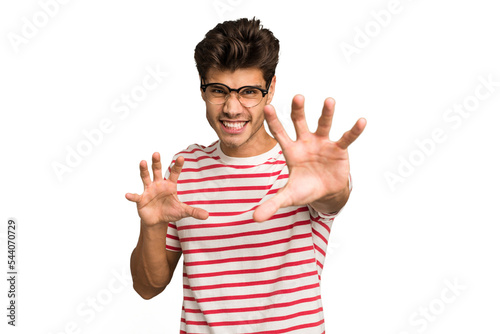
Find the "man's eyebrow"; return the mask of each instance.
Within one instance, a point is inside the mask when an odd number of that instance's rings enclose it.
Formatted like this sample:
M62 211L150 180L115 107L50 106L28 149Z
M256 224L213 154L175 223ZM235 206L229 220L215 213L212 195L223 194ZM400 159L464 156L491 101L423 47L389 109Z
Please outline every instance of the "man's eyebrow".
M241 87L247 87L247 86L251 87L255 87L260 88L264 87L263 85L259 84L249 84Z

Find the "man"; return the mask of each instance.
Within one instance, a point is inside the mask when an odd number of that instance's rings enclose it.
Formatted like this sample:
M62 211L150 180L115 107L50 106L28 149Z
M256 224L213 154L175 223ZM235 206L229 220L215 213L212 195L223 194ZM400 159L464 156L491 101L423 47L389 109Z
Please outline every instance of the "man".
M332 221L347 201L350 193L350 178L347 148L363 131L367 121L361 119L336 142L328 140L335 104L332 98L326 99L316 132L309 132L305 119L303 97L297 94L292 101L292 117L298 140L292 141L285 132L271 104L276 84L275 69L278 62L279 42L268 29L261 28L259 20L241 19L220 24L206 34L195 50L195 58L201 81L201 95L206 105L206 118L220 139L208 146L193 145L177 154L163 178L159 153L154 153L152 159L152 181L145 161L140 162L140 173L144 186L143 195L126 193L127 199L136 203L141 220L139 241L131 256L131 269L135 290L146 300L163 291L170 281L180 257L184 253L183 270L184 297L181 320L181 333L297 333L324 334L324 321L320 290L321 275ZM273 136L265 131L264 118Z

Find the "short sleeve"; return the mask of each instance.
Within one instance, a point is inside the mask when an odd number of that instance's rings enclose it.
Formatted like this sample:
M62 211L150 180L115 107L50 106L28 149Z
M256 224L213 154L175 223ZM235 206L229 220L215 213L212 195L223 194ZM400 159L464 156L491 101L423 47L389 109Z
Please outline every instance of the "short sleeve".
M309 205L308 206L311 224L312 238L314 247L314 251L317 265L317 270L320 281L325 260L328 250L328 242L330 235L333 222L336 214L330 215L326 215L318 212Z
M180 252L182 251L178 235L177 227L175 223L176 222L173 222L168 224L168 226L166 238L166 249L170 251L176 252Z

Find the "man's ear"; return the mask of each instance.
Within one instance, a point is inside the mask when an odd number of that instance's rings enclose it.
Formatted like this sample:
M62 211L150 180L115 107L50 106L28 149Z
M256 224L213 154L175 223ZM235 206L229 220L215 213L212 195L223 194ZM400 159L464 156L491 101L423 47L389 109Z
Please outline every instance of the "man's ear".
M206 102L205 99L204 93L201 87L200 86L200 91L202 99ZM201 75L199 75L199 81L201 84Z
M276 76L277 75L273 76L270 87L269 88L267 96L267 103L265 104L271 104L274 95L275 89L276 80Z

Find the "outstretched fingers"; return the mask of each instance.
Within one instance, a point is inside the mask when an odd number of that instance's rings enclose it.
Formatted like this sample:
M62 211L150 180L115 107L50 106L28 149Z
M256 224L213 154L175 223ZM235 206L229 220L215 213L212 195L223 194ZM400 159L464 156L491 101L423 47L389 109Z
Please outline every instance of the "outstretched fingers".
M147 162L144 160L143 159L140 163L140 176L142 180L144 187L144 189L151 184L152 180L151 182L150 174L148 170Z
M152 162L153 180L156 181L161 180L163 179L162 174L162 167L161 163L160 154L157 152L155 152L152 157Z
M278 118L275 110L272 105L266 105L264 108L264 115L267 122L270 130L274 137L279 143L284 150L292 141L286 132Z
M291 118L297 135L297 139L306 134L310 133L307 125L304 108L305 100L304 96L300 95L295 95L292 101L292 107Z
M364 130L366 126L367 122L365 118L360 118L350 130L344 133L337 143L338 146L343 149L347 149L349 145L353 143L361 134Z
M332 98L327 98L324 103L322 113L318 121L318 126L316 131L316 135L328 138L331 128L334 113L335 105L335 100Z
M139 165L140 172L140 176L142 180L144 188L145 190L152 182L148 168L147 161L142 160ZM158 152L154 152L152 159L152 166L154 181L161 179L161 165L160 156ZM126 193L125 195L126 199L132 202L136 202L136 203L140 201L141 195L134 193Z
M184 162L184 157L180 156L175 160L175 161L174 165L171 167L171 171L169 176L169 180L176 183L182 170L182 169Z

